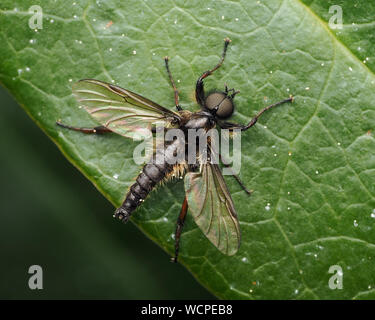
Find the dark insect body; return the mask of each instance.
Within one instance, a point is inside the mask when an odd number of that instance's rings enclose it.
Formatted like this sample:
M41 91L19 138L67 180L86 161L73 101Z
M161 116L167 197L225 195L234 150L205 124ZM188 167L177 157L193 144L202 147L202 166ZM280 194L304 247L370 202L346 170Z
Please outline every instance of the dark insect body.
M155 186L173 172L174 172L174 166L169 163L168 158L178 149L179 145L177 140L159 151L165 158L164 163L159 164L154 160L144 166L141 172L136 179L136 182L131 186L129 191L126 196L125 200L120 208L116 210L115 215L117 217L124 222L126 223L132 213L142 202L152 190Z
M80 80L74 85L73 90L77 99L84 107L101 125L94 128L81 128L68 126L58 122L59 126L89 134L93 133L97 134L112 132L131 138L145 130L155 131L155 124L161 124L168 128L179 128L186 134L189 129L203 129L207 131L218 126L224 129L245 131L254 125L258 119L266 110L284 103L293 101L293 96L264 108L246 125L238 124L226 121L234 112L233 98L240 92L226 87L224 91L215 91L205 94L203 80L210 75L222 65L230 40L226 37L221 59L215 67L203 73L197 80L195 94L197 102L202 109L194 113L181 108L177 89L169 68L168 57L165 57L165 64L174 92L176 112L167 109L137 94L114 85L97 80L89 79ZM226 185L219 166L208 161L195 164L187 164L186 160L176 164L170 164L170 160L186 142L176 139L164 144L163 148L157 149L155 157L143 167L135 182L130 188L122 205L115 212L114 216L126 223L131 215L157 184L172 175L184 176L185 196L180 213L178 217L175 235L175 256L172 261L177 262L179 250L179 242L186 215L189 207L196 223L210 241L224 254L231 255L236 253L240 244L240 231L237 215L228 189ZM247 193L251 195L237 175L232 175ZM156 161L158 153L164 159L163 163ZM210 144L208 140L207 154L210 158ZM220 159L224 166L228 166L220 154Z

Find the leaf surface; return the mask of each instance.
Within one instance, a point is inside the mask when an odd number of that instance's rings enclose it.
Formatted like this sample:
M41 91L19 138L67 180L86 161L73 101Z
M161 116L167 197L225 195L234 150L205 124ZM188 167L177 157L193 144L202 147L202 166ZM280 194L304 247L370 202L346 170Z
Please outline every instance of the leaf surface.
M236 121L246 123L260 108L294 94L296 103L282 106L264 115L256 126L242 135L242 166L240 176L254 192L250 199L230 176L226 178L240 221L242 243L237 255L230 257L221 254L204 236L189 216L186 223L181 244L181 261L203 285L220 298L253 299L346 299L375 297L373 268L375 257L375 141L374 137L375 109L375 41L375 5L370 2L277 0L261 1L205 1L137 1L43 1L43 30L30 29L28 8L35 2L2 0L0 6L0 80L11 92L32 118L57 145L70 161L116 206L121 203L126 191L139 171L132 156L136 143L119 135L89 136L57 128L54 121L61 119L66 123L79 126L97 125L72 97L71 84L83 78L92 78L114 83L148 98L167 108L173 108L173 95L162 59L165 55L171 56L170 65L181 94L181 106L195 111L194 84L200 73L216 64L221 53L224 37L232 39L224 66L206 81L207 88L224 88L224 82L242 92L236 96ZM151 194L132 221L164 249L173 253L175 223L184 195L183 182L171 182ZM344 290L331 290L328 285L331 265L339 265L343 270ZM343 7L343 29L331 29L328 24L330 18L329 7L335 4Z

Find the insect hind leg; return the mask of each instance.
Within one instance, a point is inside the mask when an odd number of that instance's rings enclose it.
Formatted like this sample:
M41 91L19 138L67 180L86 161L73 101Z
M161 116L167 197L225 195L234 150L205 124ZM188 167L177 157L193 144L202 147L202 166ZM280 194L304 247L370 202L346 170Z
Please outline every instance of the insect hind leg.
M56 121L56 125L67 129L81 132L87 134L100 134L108 132L111 132L111 130L104 126L98 126L93 128L77 127L66 125L60 122L61 121Z
M177 222L175 234L175 254L174 258L171 259L172 262L177 263L178 256L179 252L179 247L180 239L185 220L188 208L188 204L186 196L185 196L181 209L180 213L178 217Z

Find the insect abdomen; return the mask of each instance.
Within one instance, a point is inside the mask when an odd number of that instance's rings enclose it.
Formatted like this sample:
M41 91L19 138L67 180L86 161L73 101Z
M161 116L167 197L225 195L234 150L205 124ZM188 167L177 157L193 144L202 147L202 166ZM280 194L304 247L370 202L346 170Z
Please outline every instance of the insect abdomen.
M152 162L145 165L136 179L136 182L131 186L121 207L116 210L115 216L124 222L127 222L132 212L136 209L159 182L160 182L173 171L173 165L171 160L174 156L178 149L185 143L178 139L176 139L165 147L157 150ZM158 159L162 159L165 161L158 161Z
M128 222L127 221L134 210L138 207L157 184L173 169L170 165L166 163L160 164L149 163L143 167L141 172L136 179L136 182L131 186L129 191L126 196L125 200L120 208L115 211L115 216L124 222Z

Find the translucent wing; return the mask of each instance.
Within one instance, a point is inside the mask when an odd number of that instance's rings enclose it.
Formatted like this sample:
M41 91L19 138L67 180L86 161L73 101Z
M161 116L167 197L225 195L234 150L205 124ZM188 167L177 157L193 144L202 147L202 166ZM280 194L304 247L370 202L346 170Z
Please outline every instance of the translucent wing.
M196 173L190 172L185 175L185 190L189 208L193 216L196 223L211 242L223 253L229 255L234 255L238 250L240 243L240 232L239 225L233 202L218 165L209 163L201 166L200 172Z
M179 114L165 108L137 94L114 85L97 80L91 79L83 79L74 84L73 89L73 93L78 101L90 114L95 119L101 124L116 133L130 138L134 138L139 134L143 135L148 133L152 125L159 123L167 126L172 121L180 118Z

